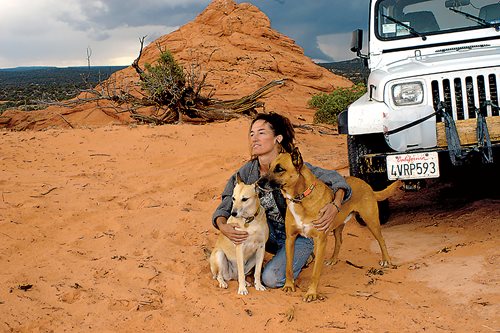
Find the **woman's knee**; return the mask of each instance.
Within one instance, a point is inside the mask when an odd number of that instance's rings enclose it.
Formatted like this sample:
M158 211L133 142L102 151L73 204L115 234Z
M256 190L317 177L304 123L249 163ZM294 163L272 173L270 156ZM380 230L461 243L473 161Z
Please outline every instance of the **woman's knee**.
M296 241L296 248L298 247L302 249L305 252L312 252L314 249L314 243L312 239L303 237L298 237Z
M279 288L283 286L283 277L278 274L275 270L268 268L270 269L265 269L263 270L261 278L262 282L266 287L271 288Z

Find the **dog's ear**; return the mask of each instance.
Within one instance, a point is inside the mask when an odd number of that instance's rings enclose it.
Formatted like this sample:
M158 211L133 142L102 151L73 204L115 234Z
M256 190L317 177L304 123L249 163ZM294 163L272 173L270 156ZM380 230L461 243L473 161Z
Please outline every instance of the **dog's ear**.
M294 147L293 152L292 150L291 156L292 162L293 164L297 170L300 170L303 164L303 162L301 154L298 148L299 147Z
M243 182L239 173L238 171L236 174L236 181L235 185L238 184L242 183Z
M258 195L260 193L260 189L258 183L258 182L257 180L254 184L255 193Z
M279 143L278 146L278 154L285 153L286 151L283 146Z

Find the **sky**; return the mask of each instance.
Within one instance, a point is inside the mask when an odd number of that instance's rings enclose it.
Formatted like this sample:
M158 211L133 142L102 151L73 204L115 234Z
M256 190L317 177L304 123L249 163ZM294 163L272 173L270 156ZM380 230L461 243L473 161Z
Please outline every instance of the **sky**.
M173 31L192 20L207 7L211 0L14 0L0 0L0 68L7 68L25 66L86 66L90 55L91 66L129 66L137 56L140 47L139 38L147 35L146 45L160 37ZM369 0L246 0L242 1L234 0L238 3L249 2L257 6L270 18L272 28L291 38L304 49L305 55L318 62L347 60L356 57L349 50L352 31L358 28L366 30Z

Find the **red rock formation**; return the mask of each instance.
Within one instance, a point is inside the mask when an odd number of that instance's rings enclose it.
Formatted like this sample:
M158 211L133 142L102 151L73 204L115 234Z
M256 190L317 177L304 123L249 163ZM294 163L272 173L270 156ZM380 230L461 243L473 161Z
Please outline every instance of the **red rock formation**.
M286 84L279 88L275 88L263 99L266 111L275 111L292 115L301 115L309 119L314 111L307 108L307 101L315 94L322 92L330 92L336 88L350 86L351 82L315 64L292 39L272 29L269 18L255 6L247 3L237 4L231 0L215 0L192 21L173 32L161 37L144 48L139 65L144 68L144 63L154 63L160 54L159 47L170 50L177 61L187 69L192 63L199 63L203 72L208 72L207 82L215 91L214 97L220 99L235 99L249 94L273 80L287 78ZM93 104L86 106L80 106L77 112L67 111L63 118L57 114L43 122L43 128L52 123L67 126L65 120L74 125L97 125L106 124L112 121L130 121L124 114L117 119L109 116L113 111L108 109L108 114L103 114L100 108ZM127 86L138 82L138 76L131 66L116 73L110 79ZM29 116L7 112L3 115L13 117L10 126L20 126L15 117L31 118L32 128L39 128L40 120L35 120L39 112L31 112ZM49 114L62 112L58 107L42 111L44 119ZM27 124L25 118L22 123Z

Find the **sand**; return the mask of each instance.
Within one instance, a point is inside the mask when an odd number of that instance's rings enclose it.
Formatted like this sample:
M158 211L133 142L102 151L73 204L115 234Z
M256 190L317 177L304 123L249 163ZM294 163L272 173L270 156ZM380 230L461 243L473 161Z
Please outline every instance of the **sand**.
M250 120L246 118L205 125L178 124L154 127L134 124L126 114L118 115L96 103L68 108L53 107L35 112L6 111L0 118L0 174L0 332L358 332L500 332L500 240L500 204L497 187L489 187L493 195L477 195L477 183L492 186L490 180L477 181L469 187L437 183L417 193L399 193L390 200L393 215L382 229L392 260L399 268L379 270L380 250L367 228L350 222L345 229L339 264L325 268L319 285L322 300L306 304L301 300L310 280L312 267L306 268L298 278L299 291L287 294L278 289L259 292L250 287L248 296L237 295L237 281L230 281L228 289L220 289L211 276L207 256L219 233L210 222L227 179L248 159L247 134ZM171 49L184 65L197 59L210 74L210 82L220 99L238 98L275 79L287 78L287 84L265 98L266 111L277 111L289 116L295 125L310 124L314 111L306 107L312 95L351 85L347 79L341 78L314 64L292 40L272 30L268 19L256 7L227 0L215 0L192 22L157 41L161 46ZM315 127L311 130L297 130L298 143L305 161L348 175L346 138L330 128ZM114 76L126 84L139 81L130 67ZM144 61L151 61L159 54L155 43L144 49ZM333 240L327 247L332 252Z
M237 295L237 281L230 281L228 289L220 289L212 278L206 256L219 232L211 226L211 216L228 177L248 159L247 134L250 119L243 118L225 123L206 125L124 126L16 132L0 131L0 308L0 332L218 332L222 331L277 332L495 332L500 328L499 263L499 200L492 198L447 197L446 187L432 188L416 193L399 193L390 200L393 214L383 229L389 252L398 268L379 270L380 251L369 231L355 222L346 226L339 264L324 268L319 290L325 297L322 301L303 303L302 297L310 280L312 267L306 268L297 280L300 290L288 294L278 289L260 292L251 287L247 296ZM345 136L321 134L316 131L298 130L298 142L305 160L322 167L336 169L344 175L348 175Z

